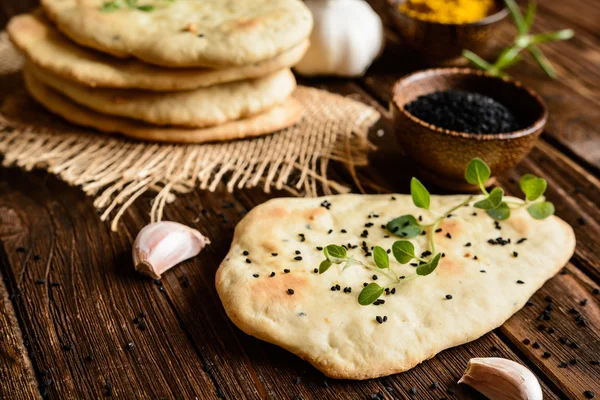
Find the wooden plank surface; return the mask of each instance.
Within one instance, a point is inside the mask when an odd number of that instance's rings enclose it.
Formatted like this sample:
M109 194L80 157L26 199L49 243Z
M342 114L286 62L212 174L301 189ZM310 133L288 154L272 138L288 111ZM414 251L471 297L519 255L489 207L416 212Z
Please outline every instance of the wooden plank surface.
M600 334L599 255L600 241L600 193L599 98L600 74L597 65L600 54L597 6L593 0L582 0L573 8L558 0L544 0L539 7L536 29L575 28L575 40L545 46L561 77L557 81L548 80L529 59L509 72L541 93L550 108L550 120L542 139L523 163L499 176L499 184L512 194L518 193L517 178L528 171L549 180L548 198L555 203L558 215L574 227L578 242L576 252L564 273L556 276L531 298L532 302L498 329L473 342L443 352L406 373L369 381L335 381L326 378L305 362L282 349L245 335L228 320L214 288L214 275L231 242L233 228L247 210L280 193L265 194L257 188L229 194L221 186L213 193L197 191L181 198L166 209L165 218L199 227L213 242L198 258L185 262L156 282L136 275L131 265L130 250L134 237L148 219L149 197L144 197L123 216L122 229L114 234L99 220L89 198L42 172L27 173L16 169L0 169L0 379L0 399L61 398L98 398L108 395L118 398L293 398L362 399L380 392L388 398L461 399L481 397L473 390L456 384L469 358L479 356L502 356L524 363L540 378L546 398L583 398L585 389L600 393ZM370 167L356 171L366 191L407 193L409 178L416 172L398 147L386 109L393 81L419 66L405 54L395 32L389 30L387 51L362 80L318 79L301 82L349 96L377 107L383 116L369 136L380 149L371 155ZM0 27L13 14L32 8L37 1L21 0L0 3ZM331 174L357 191L350 174L344 167L332 165ZM494 47L507 45L512 28L506 24ZM371 2L386 20L384 0ZM416 396L409 394L412 387L419 392ZM440 387L430 389L435 380Z

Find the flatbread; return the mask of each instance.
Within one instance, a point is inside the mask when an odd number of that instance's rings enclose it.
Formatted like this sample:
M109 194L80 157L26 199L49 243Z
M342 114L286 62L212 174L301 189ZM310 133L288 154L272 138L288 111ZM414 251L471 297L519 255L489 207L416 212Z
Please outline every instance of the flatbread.
M86 127L90 127L106 133L119 133L132 138L149 141L176 143L198 143L233 140L269 134L293 125L301 119L304 111L303 107L297 100L290 98L283 103L255 116L212 127L191 129L167 127L158 127L129 119L105 115L86 108L75 103L38 80L31 74L25 71L25 82L28 91L35 100L50 111L73 123Z
M217 67L246 65L272 58L308 39L312 26L312 15L306 6L298 0L138 0L138 5L153 5L154 9L146 12L123 5L114 11L102 11L104 5L112 2L104 0L42 0L42 7L63 33L79 44L119 57L133 56L153 64L171 67L195 67L202 66Z
M351 244L359 247L347 252L365 262L362 244L390 249L398 237L383 237L391 234L380 227L395 217L407 214L423 217L423 224L432 223L429 213L415 207L408 195L348 195L308 199L286 198L274 199L256 207L237 225L231 247L216 274L216 287L228 317L244 332L287 349L308 361L330 378L367 379L405 371L445 349L474 340L501 325L524 305L531 295L566 264L574 251L575 239L572 228L556 216L536 221L523 209L515 210L509 219L500 223L500 231L486 213L471 206L462 207L441 223L442 232L436 233L436 250L446 254L433 274L398 284L395 294L382 297L386 304L362 306L356 302L364 282L373 282L373 271L355 265L343 271L340 265L334 265L322 275L313 272L325 258L317 246ZM461 195L431 197L431 209L436 213L442 213L468 197ZM413 276L415 268L409 265L400 265L391 256L390 263L399 275ZM417 255L426 250L427 236L419 236L412 240ZM512 243L504 245L487 243L500 236ZM377 283L384 287L390 281L380 273ZM387 321L379 324L376 316L387 316ZM337 283L342 290L331 291ZM343 292L349 286L352 293ZM518 244L520 238L528 239Z
M38 12L33 14L24 14L11 18L6 30L14 44L37 66L58 76L86 86L116 88L129 88L159 91L189 90L229 82L260 77L282 69L291 67L301 60L307 49L309 44L306 40L286 51L272 58L253 64L218 69L200 68L172 69L154 66L134 59L120 59L77 45L64 36Z
M79 104L104 114L125 117L158 125L172 125L186 127L209 127L257 114L284 102L292 93L296 86L295 78L289 69L279 71L263 77L251 80L232 82L214 86L187 91L169 92L154 92L135 90L93 88L77 84L59 77L30 64L26 64L26 68L45 84Z

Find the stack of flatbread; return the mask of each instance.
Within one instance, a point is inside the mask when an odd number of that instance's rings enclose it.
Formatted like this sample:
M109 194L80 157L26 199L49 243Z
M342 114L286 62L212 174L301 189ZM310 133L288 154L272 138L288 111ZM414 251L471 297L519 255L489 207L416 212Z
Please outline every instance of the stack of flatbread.
M298 0L56 0L42 0L42 10L14 17L7 28L11 40L26 56L24 73L27 90L44 107L73 123L109 133L118 133L144 140L194 143L242 138L271 133L295 124L302 118L303 107L291 96L297 84L289 68L301 59L307 49L312 23L310 11Z

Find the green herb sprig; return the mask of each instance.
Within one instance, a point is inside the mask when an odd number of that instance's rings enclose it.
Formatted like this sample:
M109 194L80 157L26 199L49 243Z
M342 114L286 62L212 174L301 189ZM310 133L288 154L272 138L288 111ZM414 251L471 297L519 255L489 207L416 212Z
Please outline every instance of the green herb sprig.
M523 50L527 50L541 68L550 78L556 78L556 72L552 65L537 45L547 42L564 40L568 40L574 36L573 30L569 29L565 29L557 31L538 34L530 34L536 11L536 4L535 0L530 0L524 17L518 6L514 0L505 0L505 3L517 28L517 35L513 45L503 50L493 64L485 60L470 50L464 49L462 55L476 66L494 75L501 76L506 74L502 71L521 60L520 54Z
M437 214L430 210L430 193L419 180L413 177L411 181L411 195L414 205L429 212L434 218L432 223L424 225L414 216L409 214L398 217L388 222L385 228L391 233L404 239L414 238L425 232L428 238L428 249L419 256L415 254L414 245L408 240L399 240L393 243L391 252L395 260L400 264L407 264L414 260L417 264L415 274L408 276L398 276L390 262L388 252L378 245L373 248L373 257L374 265L362 262L348 255L345 247L333 244L326 246L323 250L325 257L319 267L318 274L323 274L334 264L344 264L342 271L356 264L389 278L390 284L383 286L373 282L364 287L358 298L359 305L369 305L375 302L383 293L399 284L422 276L426 276L435 271L443 255L435 250L435 232L441 222L455 211L471 203L475 196L471 196L441 214ZM489 167L482 159L474 158L468 164L465 173L465 178L468 183L479 186L481 194L473 207L485 210L488 215L496 220L507 220L512 210L525 207L528 213L535 219L543 219L555 213L554 205L543 197L548 183L543 179L527 173L520 179L520 188L525 196L524 200L504 198L504 191L497 186L488 192L485 185L492 175Z
M138 0L111 0L109 1L105 1L100 8L100 11L105 12L113 12L118 10L124 7L141 11L148 12L155 10L155 6L150 4L138 4ZM171 3L176 0L161 0L166 3Z

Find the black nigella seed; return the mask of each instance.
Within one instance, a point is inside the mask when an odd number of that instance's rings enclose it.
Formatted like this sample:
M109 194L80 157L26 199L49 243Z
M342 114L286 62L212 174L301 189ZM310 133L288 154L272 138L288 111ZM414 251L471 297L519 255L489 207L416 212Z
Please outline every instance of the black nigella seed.
M572 365L576 365L578 361L577 358L574 358L572 359L568 362Z
M584 299L582 300L581 300L579 304L582 306L584 306L588 303L588 299Z
M113 393L113 388L112 384L107 382L104 387L104 396L107 397L111 397Z
M294 260L298 261L302 260L302 256L297 256L293 258L295 259Z
M480 270L480 273L486 273L486 270Z
M596 295L600 294L600 289L596 288L595 289L594 288L592 292L595 296Z
M578 349L581 347L578 344L573 342L573 343L570 344L570 347L574 349Z
M377 280L378 278L378 276L374 274L372 277L373 280Z
M478 260L478 258L476 254L473 258L474 260Z
M560 272L561 275L565 275L568 274L568 270L567 268L563 268Z
M449 300L453 298L454 297L450 294L448 294L444 297Z
M42 257L38 254L35 254L33 258L35 261L39 261L41 258Z
M143 321L141 321L138 325L138 329L142 331L144 331L147 327L146 323Z
M559 368L565 368L569 365L565 362L560 362L558 365Z
M525 282L521 280L517 280L516 283L519 284L524 284Z
M25 248L20 246L21 247L17 247L16 251L20 253L24 253L26 250Z
M585 390L587 391L584 391L584 396L589 399L593 399L595 396L594 392L589 390Z
M594 366L600 365L600 360L592 360L590 361L591 365L596 365Z
M318 268L314 268L313 271L314 273L318 273Z
M470 247L471 245L470 241L469 243L468 241L465 245L465 247Z
M251 260L247 258L245 261L247 263L251 263Z
M438 233L442 231L442 228L439 228L434 231L437 233Z
M253 274L253 277L258 278L259 276L259 274Z
M35 281L35 285L36 284L40 285L45 283L46 281L46 279L45 279L41 278L43 279L38 279Z
M369 285L367 284L369 283L365 282L363 283L363 287L365 287Z
M66 351L71 351L73 350L73 346L70 344L64 344L62 347L63 350Z
M538 331L544 331L545 329L545 325L541 324L540 323L537 327Z
M523 340L523 344L528 345L531 343L530 340L531 339L526 338Z
M336 284L335 287L335 289L339 291L340 289L341 291L341 288L339 284Z
M527 238L522 238L520 239L515 243L520 244L527 240Z
M447 233L446 236L447 238L451 239L452 237L450 233Z
M384 323L383 322L383 318L380 316L376 316L376 321L380 324Z
M546 351L546 352L543 353L542 357L545 358L549 358L551 357L551 353L550 353Z
M315 248L319 251L322 251L323 249L323 247L319 246L318 246Z
M560 343L565 344L567 344L568 340L566 337L562 337L559 339Z
M276 275L275 272L272 271L270 275L268 276L273 277Z
M579 217L578 220L577 220L580 225L585 225L587 222L585 218L583 217Z
M278 253L271 253L271 255L275 257L278 256Z
M529 299L526 303L527 306L532 306L535 304L530 300Z
M139 319L141 318L136 317L133 319L133 323L137 325L138 324L139 324L141 320Z
M536 342L534 342L532 346L534 349L539 349L540 347L540 345Z
M289 273L290 271L290 269L284 269L284 273Z
M288 288L287 291L289 295L293 295L294 294L294 290L290 288Z
M249 252L247 251L243 251L243 253L241 253L245 256L248 256L249 254Z
M343 230L342 228L341 233L347 233L347 232L344 228Z
M515 251L513 251L512 255L514 256L512 257L516 257L514 258L518 257L518 253Z
M493 345L491 348L491 351L495 352L499 351L499 348L497 346Z

